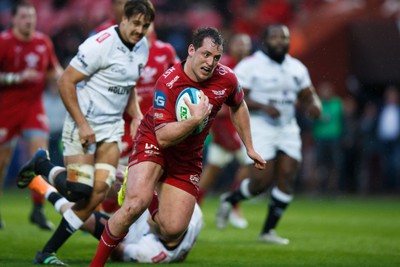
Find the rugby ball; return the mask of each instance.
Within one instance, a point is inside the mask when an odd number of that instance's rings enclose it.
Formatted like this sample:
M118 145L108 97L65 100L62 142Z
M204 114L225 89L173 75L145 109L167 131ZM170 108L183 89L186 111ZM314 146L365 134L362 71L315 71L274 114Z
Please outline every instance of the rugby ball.
M196 88L189 87L181 91L181 92L177 98L176 102L175 109L176 116L178 121L183 121L189 119L191 116L190 112L189 107L185 104L184 99L185 98L189 99L191 103L195 104L199 103L201 98L200 95L200 90ZM208 121L208 116L200 125L196 127L195 131L192 133L196 134L201 132L205 127Z

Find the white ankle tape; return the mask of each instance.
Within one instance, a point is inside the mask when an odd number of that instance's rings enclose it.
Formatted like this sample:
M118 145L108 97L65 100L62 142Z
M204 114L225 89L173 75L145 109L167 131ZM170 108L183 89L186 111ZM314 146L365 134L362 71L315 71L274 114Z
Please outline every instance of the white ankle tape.
M66 204L70 202L65 198L64 197L56 201L56 203L54 205L55 208L58 213L61 213L61 207Z
M58 166L56 166L51 169L48 177L50 184L54 185L54 181L55 175L57 175L62 171L66 171L66 168Z
M76 230L77 230L82 226L84 222L73 212L71 208L70 208L64 212L63 216L70 225L71 226Z
M248 178L246 178L241 182L240 187L240 191L244 197L249 198L253 197L253 196L250 192L249 187L250 179Z
M278 200L284 203L288 203L292 201L293 197L293 195L290 195L283 192L276 187L275 186L272 190L271 195Z

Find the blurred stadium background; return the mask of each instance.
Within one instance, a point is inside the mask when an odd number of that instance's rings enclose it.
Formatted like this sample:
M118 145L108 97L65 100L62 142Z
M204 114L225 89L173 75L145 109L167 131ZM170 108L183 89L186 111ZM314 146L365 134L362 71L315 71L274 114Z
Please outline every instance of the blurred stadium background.
M332 90L326 97L327 102L332 99L342 106L341 120L333 122L336 134L328 132L318 135L313 124L300 116L299 121L302 127L304 160L301 172L297 180L297 192L308 194L390 194L394 195L400 192L400 121L395 122L397 131L396 136L389 141L380 135L380 128L391 127L380 120L380 112L385 104L385 89L393 85L398 93L400 84L400 1L396 0L238 0L201 1L153 0L157 13L155 23L158 39L172 43L181 59L185 58L187 45L193 29L202 26L215 26L221 30L227 40L235 32L246 32L252 37L254 51L259 45L259 33L266 25L276 22L287 24L291 31L291 54L303 61L308 68L318 93L322 94L328 84ZM94 27L110 16L111 0L32 0L38 11L38 30L48 34L52 37L60 62L66 66L80 44ZM317 168L315 161L316 144L326 139L333 139L339 156L326 159L326 169ZM5 186L14 187L15 174L21 163L26 161L24 145L20 144L15 154ZM10 20L10 6L14 0L0 0L0 29L6 29ZM233 172L237 167L234 162L223 173L219 182L214 189L215 193L227 189ZM50 120L54 128L59 128L63 120L62 115L57 117L52 116ZM399 99L395 104L399 111Z

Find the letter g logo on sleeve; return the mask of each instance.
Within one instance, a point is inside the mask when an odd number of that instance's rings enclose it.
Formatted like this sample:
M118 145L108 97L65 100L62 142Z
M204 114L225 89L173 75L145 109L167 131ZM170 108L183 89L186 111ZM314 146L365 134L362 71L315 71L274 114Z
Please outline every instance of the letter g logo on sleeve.
M161 91L157 91L155 92L154 103L154 107L159 108L163 108L165 107L166 97L165 93Z

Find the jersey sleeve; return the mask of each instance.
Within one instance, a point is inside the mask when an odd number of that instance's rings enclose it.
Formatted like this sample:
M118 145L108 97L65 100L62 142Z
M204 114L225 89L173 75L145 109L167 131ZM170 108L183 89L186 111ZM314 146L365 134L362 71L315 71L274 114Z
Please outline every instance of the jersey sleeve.
M71 60L70 65L72 66L80 72L88 76L92 75L95 72L100 68L104 57L107 57L107 46L111 46L110 41L106 39L111 39L111 34L108 32L104 32L90 37L83 43L79 47L77 55Z
M229 106L235 106L239 105L242 101L244 97L243 89L239 83L237 78L231 70L229 69L232 73L231 77L232 91L227 100L225 103Z
M156 91L155 89L153 108L154 106L154 122L156 130L166 125L167 123L176 121L175 107L176 97L173 93L172 90L167 87L165 83L161 82L164 80L159 79L155 85Z
M302 63L298 61L299 65L298 68L300 69L299 72L298 83L300 90L302 90L311 86L312 83L311 80L309 73L306 67Z

